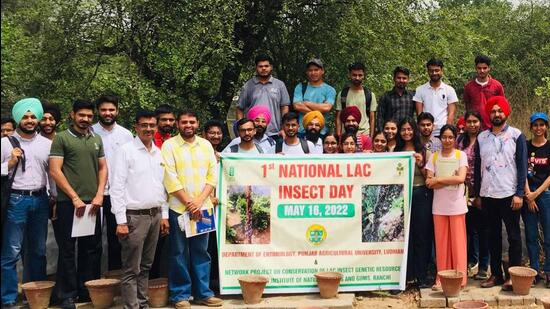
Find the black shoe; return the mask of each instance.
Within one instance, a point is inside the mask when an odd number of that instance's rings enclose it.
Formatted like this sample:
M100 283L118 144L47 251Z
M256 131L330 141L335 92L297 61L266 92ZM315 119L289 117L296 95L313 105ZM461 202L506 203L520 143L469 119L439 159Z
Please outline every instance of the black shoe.
M390 290L389 292L390 294L396 296L394 295L398 295L403 292L400 290Z
M76 309L75 300L72 298L68 298L61 301L60 306L63 309Z
M534 287L543 279L537 274L533 280L531 287Z
M1 307L3 309L16 309L19 307L14 303L5 303L7 304L2 304Z
M546 280L545 287L548 289L550 289L550 275L549 273L545 273Z
M80 303L84 303L91 302L91 299L89 295L83 295L78 297L78 302Z

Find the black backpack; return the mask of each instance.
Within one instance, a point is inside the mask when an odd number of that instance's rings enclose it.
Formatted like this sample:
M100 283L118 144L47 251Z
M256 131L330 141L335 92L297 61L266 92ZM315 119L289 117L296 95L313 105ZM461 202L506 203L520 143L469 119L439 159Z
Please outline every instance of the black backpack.
M1 176L1 220L1 226L3 230L3 226L5 219L8 206L11 189L14 179L20 160L18 160L11 175ZM22 148L19 142L16 138L12 136L7 137L11 144L13 148Z
M230 145L230 149L231 153L238 153L239 145L240 144L236 144L231 146ZM259 153L262 154L263 152L262 148L258 145L255 142L254 144L256 147Z
M310 152L308 144L306 139L300 138L299 139L304 154L308 154ZM284 141L282 140L277 140L276 145L275 153L280 153L282 152L283 144Z
M366 110L366 115L368 116L370 112L370 106L372 99L372 92L367 88L363 86L364 96L365 94ZM351 87L347 86L342 89L340 97L341 108L343 111L346 107L346 104L347 98L350 88Z

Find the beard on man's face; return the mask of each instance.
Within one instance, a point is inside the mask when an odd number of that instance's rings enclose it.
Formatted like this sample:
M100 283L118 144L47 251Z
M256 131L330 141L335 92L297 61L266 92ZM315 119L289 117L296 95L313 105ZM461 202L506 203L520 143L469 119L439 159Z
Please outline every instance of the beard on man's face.
M305 136L308 141L310 141L315 144L316 143L317 143L320 137L320 132L315 129L311 129L306 131Z
M266 131L266 128L268 128L260 125L256 125L258 126L255 126L256 131L256 135L254 136L258 137L262 137Z
M349 125L345 126L345 131L348 133L356 134L358 131L358 126L352 125Z

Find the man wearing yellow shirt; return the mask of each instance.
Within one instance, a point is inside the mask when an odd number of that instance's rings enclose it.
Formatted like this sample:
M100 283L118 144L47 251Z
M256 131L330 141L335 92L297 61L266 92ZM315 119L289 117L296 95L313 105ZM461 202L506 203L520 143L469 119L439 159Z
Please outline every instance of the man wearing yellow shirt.
M209 285L211 259L207 252L208 242L208 234L201 234L188 238L178 225L178 217L186 211L190 213L192 220L201 220L201 208L212 207L209 197L217 181L215 172L216 160L213 148L208 141L196 135L199 125L196 114L191 111L184 111L177 118L178 135L164 142L162 149L162 154L165 167L164 185L169 195L169 216L170 228L169 239L170 243L169 266L169 279L170 299L175 305L175 309L190 308L189 299L193 291L193 299L198 304L215 307L223 304L222 300L215 297Z

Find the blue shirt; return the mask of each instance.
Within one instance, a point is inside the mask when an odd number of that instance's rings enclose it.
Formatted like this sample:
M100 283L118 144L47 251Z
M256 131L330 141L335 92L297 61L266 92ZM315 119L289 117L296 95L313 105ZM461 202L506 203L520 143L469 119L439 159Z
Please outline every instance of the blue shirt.
M323 82L320 86L313 86L308 83L304 96L302 96L302 83L298 84L295 88L293 102L302 102L307 101L321 104L324 103L328 103L334 106L336 95L336 90L331 86ZM300 112L299 117L300 128L299 132L304 134L305 131L302 125L302 121L304 114ZM326 126L321 130L321 134L326 134L327 130ZM323 115L326 119L329 113L324 113Z

